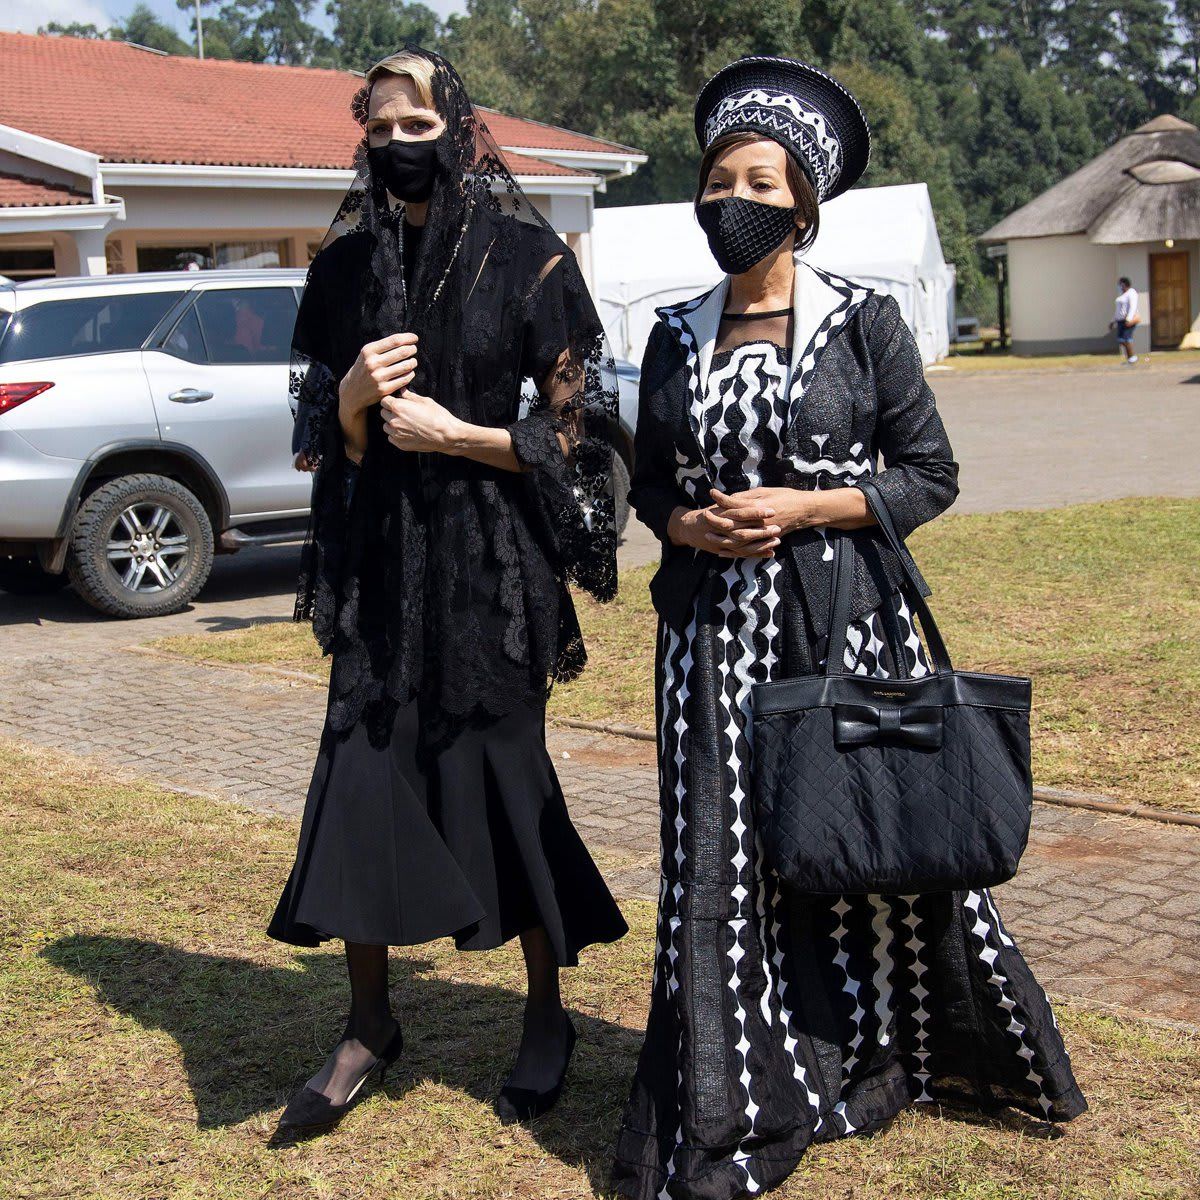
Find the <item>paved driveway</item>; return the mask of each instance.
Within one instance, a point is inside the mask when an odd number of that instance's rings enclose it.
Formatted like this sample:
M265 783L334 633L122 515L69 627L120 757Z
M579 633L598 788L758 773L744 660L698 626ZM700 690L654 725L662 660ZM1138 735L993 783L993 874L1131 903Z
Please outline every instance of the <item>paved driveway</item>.
M954 510L964 512L1046 507L1131 496L1200 496L1200 374L1193 365L1140 365L1048 371L1024 369L957 375L928 373L958 459L962 491Z

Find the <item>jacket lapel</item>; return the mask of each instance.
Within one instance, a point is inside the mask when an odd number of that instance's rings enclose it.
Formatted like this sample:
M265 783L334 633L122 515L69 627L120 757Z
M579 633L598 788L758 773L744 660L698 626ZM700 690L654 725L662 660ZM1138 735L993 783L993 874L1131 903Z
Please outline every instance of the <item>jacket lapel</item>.
M704 295L697 306L681 316L682 321L689 327L697 360L695 376L699 396L704 396L720 323L731 280L727 274L714 288Z
M808 263L796 257L793 296L793 328L789 378L794 379L806 352L814 343L824 323L843 301L845 297L833 288L827 280Z
M874 289L818 268L803 260L798 252L795 257L796 266L793 297L793 330L790 361L789 390L789 424L794 417L798 406L825 349L866 298L873 294Z
M720 321L729 285L729 277L725 276L711 290L690 300L656 309L656 313L678 339L685 354L687 375L686 419L693 435L694 463L680 463L681 467L699 467L703 461L701 432L699 418Z
M826 346L874 289L814 267L797 251L794 256L795 270L792 301L793 327L789 369L789 424ZM680 342L687 361L687 417L693 436L697 466L703 461L700 421L715 344L731 281L727 274L711 289L693 299L655 309Z

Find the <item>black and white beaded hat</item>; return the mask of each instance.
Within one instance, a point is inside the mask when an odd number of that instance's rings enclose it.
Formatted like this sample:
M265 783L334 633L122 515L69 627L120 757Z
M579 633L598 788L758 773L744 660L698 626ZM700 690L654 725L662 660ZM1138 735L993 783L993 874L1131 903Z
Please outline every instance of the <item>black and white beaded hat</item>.
M698 93L695 109L695 130L702 152L717 138L732 131L756 133L776 140L792 153L812 181L819 201L825 201L849 189L864 173L870 159L870 130L863 111L851 93L831 76L802 61L772 56L746 56L727 65L710 78Z

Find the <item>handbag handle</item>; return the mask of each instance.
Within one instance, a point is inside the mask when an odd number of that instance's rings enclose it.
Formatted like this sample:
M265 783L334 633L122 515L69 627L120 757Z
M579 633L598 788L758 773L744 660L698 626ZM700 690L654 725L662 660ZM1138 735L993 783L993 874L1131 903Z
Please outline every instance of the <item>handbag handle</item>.
M947 673L953 669L949 655L932 613L920 589L914 561L896 530L883 498L872 480L860 480L857 485L866 497L869 508L885 538L900 563L907 589L902 585L901 590L918 616L935 673ZM846 531L840 531L834 553L833 598L825 672L827 676L847 673L842 653L836 652L845 645L849 626L854 562L857 549L853 540ZM901 656L896 664L903 677L908 677L907 665ZM893 646L893 656L901 648Z

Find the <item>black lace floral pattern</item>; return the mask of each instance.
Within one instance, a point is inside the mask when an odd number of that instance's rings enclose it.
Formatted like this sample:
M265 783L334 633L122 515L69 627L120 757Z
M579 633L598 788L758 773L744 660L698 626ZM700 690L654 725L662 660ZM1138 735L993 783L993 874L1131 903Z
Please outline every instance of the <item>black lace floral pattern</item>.
M294 445L316 462L312 514L298 585L295 618L310 621L323 652L331 656L329 724L340 733L363 721L372 737L385 738L396 706L415 698L423 702L422 734L435 743L464 725L486 722L576 676L587 660L568 585L576 584L603 601L616 594L616 529L611 467L618 393L612 358L575 255L529 203L507 171L452 68L432 54L435 65L435 96L451 134L438 142L438 179L409 289L402 282L403 227L372 180L360 145L359 173L310 269L294 337L291 391L297 431ZM358 467L346 457L337 410L337 385L365 343L404 328L418 333L418 374L411 387L471 423L508 428L521 471L508 471L450 455L401 451L387 441L377 409L369 413L367 449ZM522 383L532 379L538 399L520 416ZM365 119L366 98L360 95L355 114Z

